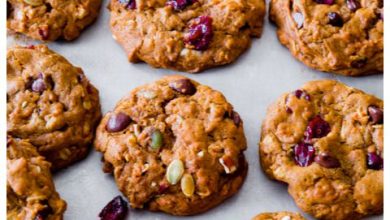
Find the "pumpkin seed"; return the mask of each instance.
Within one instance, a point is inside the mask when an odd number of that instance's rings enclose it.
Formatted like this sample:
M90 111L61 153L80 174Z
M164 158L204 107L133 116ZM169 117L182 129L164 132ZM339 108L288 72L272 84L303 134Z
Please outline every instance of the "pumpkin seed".
M169 165L167 169L166 177L169 183L173 185L177 184L180 180L184 172L184 165L182 161L178 159L174 159Z
M151 140L152 138L151 147L153 150L157 150L162 146L163 142L163 137L162 133L158 130L154 130L152 134Z
M190 174L186 174L182 177L181 182L181 189L185 196L190 197L194 194L195 188L195 186L193 178Z

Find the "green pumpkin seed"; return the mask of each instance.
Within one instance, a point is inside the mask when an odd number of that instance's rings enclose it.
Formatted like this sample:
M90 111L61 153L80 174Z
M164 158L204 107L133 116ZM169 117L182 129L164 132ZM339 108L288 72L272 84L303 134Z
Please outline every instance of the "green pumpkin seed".
M181 182L181 189L184 195L188 197L190 197L194 194L195 188L195 186L193 178L190 174L186 174L182 177Z
M154 130L152 134L151 140L152 140L151 144L151 148L154 150L157 150L162 146L163 142L163 137L162 133L158 130Z
M173 185L177 184L180 180L184 172L184 165L182 161L178 159L174 159L169 165L167 169L166 177L169 183Z

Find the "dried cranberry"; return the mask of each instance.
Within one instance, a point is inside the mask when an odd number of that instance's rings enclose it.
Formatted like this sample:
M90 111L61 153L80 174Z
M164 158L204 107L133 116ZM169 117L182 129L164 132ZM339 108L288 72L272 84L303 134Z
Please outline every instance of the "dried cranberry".
M302 167L304 167L308 166L313 162L315 154L315 150L313 146L312 145L301 142L301 143L295 145L294 148L294 157L296 164Z
M290 107L286 107L286 111L288 114L292 114L293 112L291 108Z
M370 119L373 123L374 124L382 124L383 122L383 110L378 107L374 105L372 105L368 107L368 114L369 112Z
M314 0L318 3L321 4L325 4L330 5L334 4L334 0Z
M47 27L43 27L39 29L38 28L38 32L41 37L42 40L48 40L49 38L49 28Z
M303 90L299 90L299 89L294 92L295 96L299 99L302 97L306 98L305 99L305 100L310 101L310 99L311 99L309 94L305 91Z
M342 17L337 13L335 12L329 12L328 14L329 24L331 24L333 26L342 27L344 22L343 21Z
M313 138L321 138L327 135L331 130L329 123L328 123L320 117L322 116L317 115L312 119L309 122L305 132L305 136L306 140L310 140Z
M200 16L195 19L194 20L189 27L189 31L186 35L184 40L186 44L193 46L196 50L203 50L207 49L211 40L213 35L212 26L212 18L208 16Z
M346 0L347 7L352 11L354 12L355 11L359 8L360 8L360 3L356 0Z
M367 158L367 167L370 169L379 170L383 168L383 160L380 155L379 155L375 153L368 153Z
M175 11L179 11L184 9L188 6L193 4L193 3L197 1L195 0L168 0L166 4L167 5L172 7Z
M186 79L178 79L180 80L176 80L169 83L169 87L176 91L185 95L192 95L196 93L196 89L195 85L190 81L192 80Z
M101 220L121 220L125 219L126 216L128 211L128 207L127 203L121 196L117 196L106 205L100 213L99 216Z
M340 167L340 163L337 158L333 157L327 153L320 153L319 155L315 156L314 161L320 165L326 168L336 168Z
M32 83L31 87L32 91L40 93L46 90L47 88L46 84L43 77L42 73L40 73L38 79L34 80Z
M232 110L232 114L231 117L234 123L238 128L239 126L240 125L242 121L240 116L237 112L233 111Z
M161 194L164 193L167 189L168 191L169 185L165 183L162 183L159 185L158 194Z
M111 115L111 116L109 119L107 124L106 125L106 130L110 132L116 132L121 131L127 127L131 122L131 118L127 115L121 112L119 112L119 113Z
M365 66L367 62L367 59L365 58L361 58L363 59L358 59L351 62L351 67L360 69L361 68Z
M46 220L49 215L53 213L53 211L51 207L49 205L47 200L43 201L43 202L45 206L45 208L39 211L38 212L34 219L35 220Z
M119 0L120 3L123 4L126 9L136 9L136 0Z

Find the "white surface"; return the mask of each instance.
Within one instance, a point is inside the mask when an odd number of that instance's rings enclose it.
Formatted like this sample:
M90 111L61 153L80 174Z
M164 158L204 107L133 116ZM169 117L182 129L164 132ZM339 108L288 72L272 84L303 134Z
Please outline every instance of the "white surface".
M308 81L325 78L337 79L349 85L383 98L383 75L353 78L324 73L312 70L295 60L288 50L279 44L276 36L275 27L271 25L266 17L262 38L252 40L252 47L233 64L226 66L212 69L196 75L180 73L222 92L243 118L246 137L248 141L248 149L245 153L249 164L249 172L245 183L237 194L217 207L203 214L190 217L174 217L165 214L146 211L130 210L128 219L221 219L226 220L249 219L261 212L280 211L284 210L293 211L300 211L288 193L286 185L269 180L263 173L260 167L258 157L258 146L261 122L265 118L267 106L285 92L292 91ZM102 8L101 15L97 21L81 35L79 39L70 43L64 42L50 43L49 47L64 56L75 65L82 67L91 82L98 88L104 113L113 108L119 99L137 86L154 81L163 76L177 72L169 70L155 69L145 64L131 64L127 61L125 53L112 37L109 28L109 12L105 7L109 1L105 0ZM96 219L99 212L113 197L120 194L112 177L101 171L100 154L92 150L90 154L86 159L55 175L56 188L69 205L65 214L65 220L91 220ZM8 36L8 44L14 44L14 40ZM369 219L384 219L381 215Z

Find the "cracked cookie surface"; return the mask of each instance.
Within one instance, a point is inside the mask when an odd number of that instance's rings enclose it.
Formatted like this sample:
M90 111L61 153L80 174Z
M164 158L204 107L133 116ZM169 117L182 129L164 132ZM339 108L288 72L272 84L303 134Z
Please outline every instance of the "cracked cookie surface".
M8 50L7 57L7 133L14 137L29 139L32 144L37 147L39 153L52 163L54 170L65 167L83 158L87 155L89 147L92 143L95 129L101 116L98 92L90 83L80 68L75 67L64 58L50 50L44 44L27 47L16 46Z
M292 212L282 211L283 212L262 213L251 219L253 220L305 220L305 219L301 214Z
M203 212L217 205L236 193L244 182L247 171L247 164L243 152L246 148L246 140L244 134L242 122L239 116L221 93L187 78L179 76L169 76L147 85L141 86L131 91L129 95L120 100L113 111L107 113L103 118L97 130L95 145L95 149L103 153L104 171L113 174L119 189L128 199L133 208L143 208L155 211L160 211L176 215L191 215Z
M282 44L289 48L292 55L309 67L322 71L336 73L350 76L354 76L378 73L383 72L383 0L272 0L270 6L270 20L275 22L278 27L277 34L279 39Z
M44 41L53 41L61 38L67 40L75 40L80 34L83 29L94 21L98 15L100 10L101 0L29 0L7 0L7 28L14 32L24 34L34 39Z
M14 138L8 136L7 143L7 219L10 220L29 219L34 220L42 219L53 220L58 220L63 219L63 213L66 208L66 203L60 197L55 188L50 171L50 163L45 160L28 141Z
M198 72L211 67L227 64L237 59L250 45L251 37L260 37L265 13L265 0L259 0L162 0L147 1L143 0L111 0L110 7L111 17L110 21L113 37L121 44L128 56L128 59L132 62L144 61L154 67L171 69L190 72Z
M364 216L382 213L383 207L383 101L362 91L347 86L339 82L330 80L321 80L307 83L301 89L282 95L275 104L271 105L262 126L262 132L259 149L262 168L269 177L288 184L288 191L301 209L319 219L359 219Z

